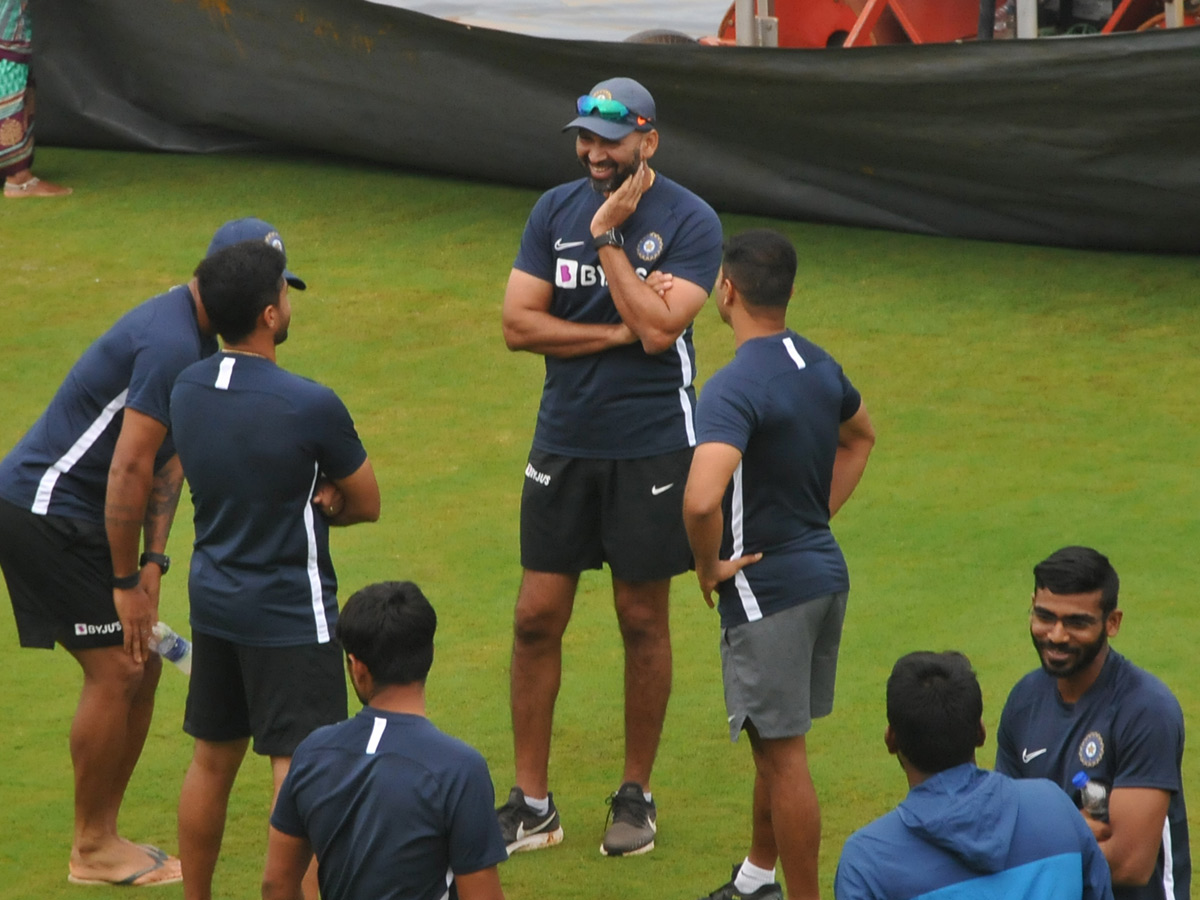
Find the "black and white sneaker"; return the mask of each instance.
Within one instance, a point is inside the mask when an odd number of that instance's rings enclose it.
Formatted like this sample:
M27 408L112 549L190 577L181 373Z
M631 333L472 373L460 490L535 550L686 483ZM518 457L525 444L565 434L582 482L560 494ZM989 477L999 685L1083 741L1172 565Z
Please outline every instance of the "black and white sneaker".
M513 786L506 803L496 811L502 834L509 854L546 848L559 843L563 840L563 833L558 812L554 804L553 795L549 793L549 809L544 815L527 805L522 789Z
M777 882L762 886L750 893L744 893L736 888L735 880L740 869L740 864L735 864L732 871L730 881L699 900L783 900L782 886Z
M609 799L611 824L607 827L600 851L607 856L639 855L651 851L654 847L656 832L656 807L653 801L646 801L641 785L633 782L626 782Z

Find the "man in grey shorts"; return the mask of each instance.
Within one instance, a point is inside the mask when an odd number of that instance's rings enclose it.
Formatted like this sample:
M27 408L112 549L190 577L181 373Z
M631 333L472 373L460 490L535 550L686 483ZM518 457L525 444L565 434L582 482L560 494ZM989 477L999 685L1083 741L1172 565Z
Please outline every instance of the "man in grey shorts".
M874 442L874 432L860 395L828 353L785 326L785 316L796 272L796 251L783 235L761 230L738 234L727 241L716 296L719 314L734 329L737 356L707 382L697 408L697 444L684 497L684 518L702 592L710 607L717 591L722 630L721 653L726 704L732 740L744 729L749 734L756 768L750 852L727 883L708 895L709 900L782 900L782 889L775 879L776 859L782 863L791 898L818 897L819 807L807 764L806 737L814 719L831 713L838 651L849 585L848 569L828 522L858 485Z

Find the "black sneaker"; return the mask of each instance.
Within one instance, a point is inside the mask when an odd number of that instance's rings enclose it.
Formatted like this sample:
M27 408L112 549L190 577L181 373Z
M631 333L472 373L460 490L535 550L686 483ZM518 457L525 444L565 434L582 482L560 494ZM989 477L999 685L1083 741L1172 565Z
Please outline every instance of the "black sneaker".
M606 856L639 855L654 849L656 830L656 808L653 801L646 801L642 787L638 783L626 782L609 799L611 824L607 828L600 850Z
M510 855L516 852L536 850L552 846L561 842L563 835L559 815L553 801L553 795L549 793L549 811L543 815L527 805L523 791L518 787L513 787L506 803L497 810L499 824Z
M734 864L732 871L730 881L699 900L783 900L782 886L777 882L762 886L751 893L743 893L736 888L734 882L740 869L740 864Z

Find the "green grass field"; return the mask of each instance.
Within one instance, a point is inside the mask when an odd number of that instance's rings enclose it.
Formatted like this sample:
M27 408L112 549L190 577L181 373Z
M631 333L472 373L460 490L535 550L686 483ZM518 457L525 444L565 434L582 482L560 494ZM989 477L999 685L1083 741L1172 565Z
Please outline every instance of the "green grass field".
M1200 283L1196 258L1109 254L947 240L728 215L726 231L769 224L794 238L802 260L789 324L833 352L864 395L879 439L860 490L834 524L854 578L835 711L810 733L811 762L823 806L822 885L828 897L841 844L850 831L893 806L905 794L902 773L883 748L883 683L896 657L913 649L959 649L971 656L983 685L989 738L979 762L991 766L994 730L1007 690L1036 661L1026 630L1032 564L1067 542L1093 544L1111 556L1123 579L1124 626L1115 646L1170 684L1194 727L1200 692L1193 684L1198 627L1191 598L1200 582L1197 385L1200 381ZM219 223L254 214L278 225L308 292L293 294L294 322L279 363L337 389L354 415L384 491L382 520L335 534L332 549L345 596L370 581L408 577L423 586L442 619L429 691L431 718L485 753L501 796L513 779L507 684L511 613L517 586L517 501L541 383L541 359L506 351L498 329L502 292L534 191L401 173L346 161L286 156L195 157L49 149L38 154L41 175L76 187L72 198L0 204L1 453L34 421L79 353L125 309L188 277ZM567 642L550 777L567 833L563 847L511 859L500 871L509 898L694 898L719 885L747 848L752 767L747 744L729 745L721 697L716 620L689 577L673 588L674 690L653 785L661 814L658 847L647 857L611 861L598 855L608 796L620 780L621 652L605 573L585 576ZM80 896L66 881L72 794L66 735L78 691L77 667L64 652L20 651L9 613L0 614L0 900ZM174 849L177 791L192 748L181 728L186 679L166 671L150 738L125 802L123 832ZM265 844L269 775L266 761L250 758L235 789L216 887L219 897L257 897ZM162 618L187 633L186 570L192 523L185 500L169 548L177 564L164 583ZM729 359L734 344L712 308L695 325L701 380ZM1200 755L1193 747L1185 761L1185 781L1195 793Z

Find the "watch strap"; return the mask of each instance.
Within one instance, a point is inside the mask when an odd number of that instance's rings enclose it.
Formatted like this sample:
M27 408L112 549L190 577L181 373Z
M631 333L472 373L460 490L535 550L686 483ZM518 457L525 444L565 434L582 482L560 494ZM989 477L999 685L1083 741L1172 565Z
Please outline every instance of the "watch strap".
M596 251L605 246L613 246L619 248L623 247L624 243L623 235L614 227L593 238L593 247Z
M139 562L139 567L143 567L149 563L157 564L160 567L162 574L166 574L169 569L171 561L169 557L164 554L151 551L142 552Z

